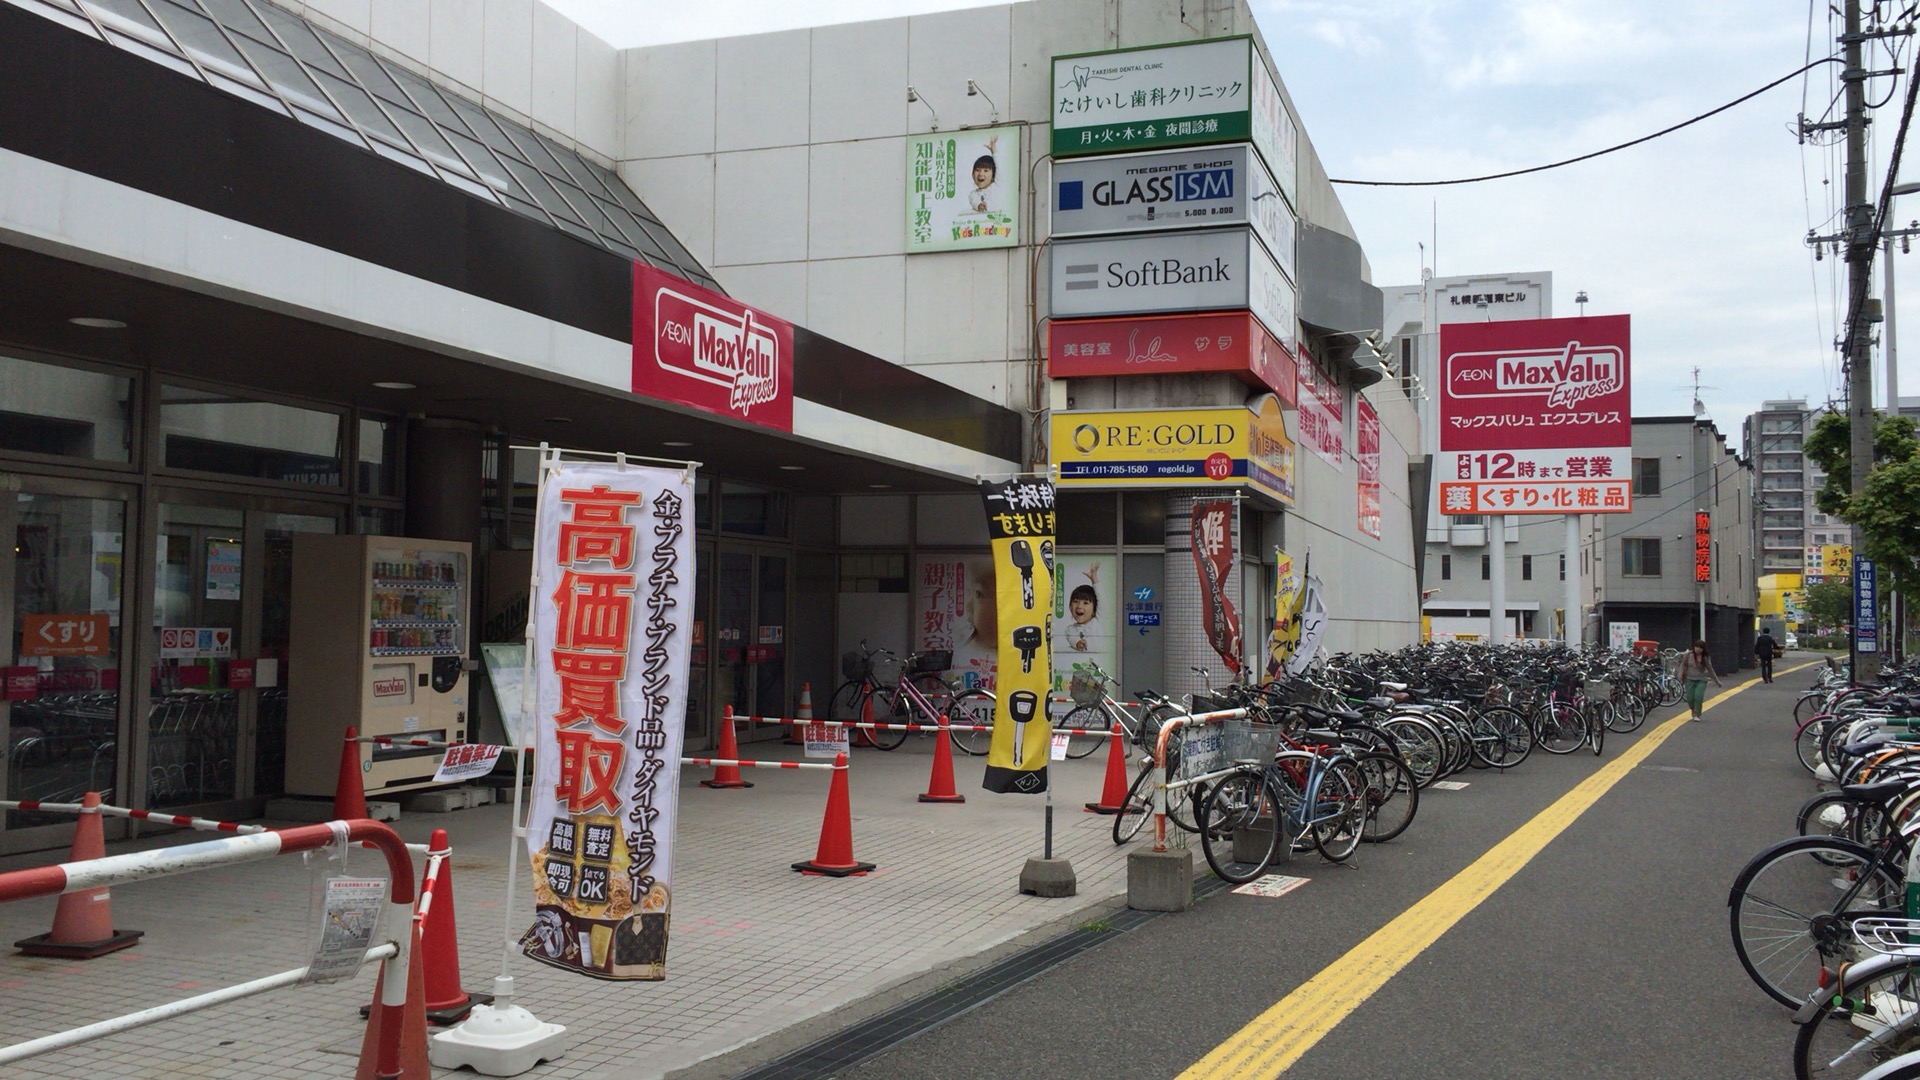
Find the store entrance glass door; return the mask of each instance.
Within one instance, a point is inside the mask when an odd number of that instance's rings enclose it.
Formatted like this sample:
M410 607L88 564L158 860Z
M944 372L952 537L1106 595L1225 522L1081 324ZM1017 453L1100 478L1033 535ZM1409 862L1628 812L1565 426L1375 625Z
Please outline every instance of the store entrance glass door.
M117 802L118 749L124 724L121 691L125 535L128 524L128 494L105 485L62 484L62 493L34 489L35 481L26 480L0 502L0 607L10 631L4 659L5 694L0 694L0 729L8 753L0 773L0 798L76 803L86 791L98 791L106 802ZM26 850L72 831L72 816L7 811L0 850Z
M713 646L716 652L715 710L731 705L735 715L788 716L786 641L789 556L739 548L721 547L714 582L715 604Z

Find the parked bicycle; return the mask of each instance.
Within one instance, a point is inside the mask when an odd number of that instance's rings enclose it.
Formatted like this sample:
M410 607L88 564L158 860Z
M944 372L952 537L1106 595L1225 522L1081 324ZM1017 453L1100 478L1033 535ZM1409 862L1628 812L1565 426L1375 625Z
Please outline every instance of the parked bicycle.
M957 689L941 674L952 666L949 650L928 650L901 657L884 648L871 648L863 639L858 649L842 655L842 671L847 679L835 692L829 707L828 719L845 723L863 722L937 725L943 715L954 725L991 725L995 698L986 689ZM891 751L904 743L909 731L894 729L861 729L875 748ZM956 746L964 746L961 738L987 733L955 730L949 733Z

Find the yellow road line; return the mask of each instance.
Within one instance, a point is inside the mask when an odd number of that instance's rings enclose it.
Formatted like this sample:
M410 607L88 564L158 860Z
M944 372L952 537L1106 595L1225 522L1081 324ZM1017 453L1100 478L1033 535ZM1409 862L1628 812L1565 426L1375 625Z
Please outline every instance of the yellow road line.
M1278 1002L1179 1075L1178 1080L1242 1080L1278 1077L1412 960L1505 883L1618 782L1690 720L1685 711L1656 728L1468 866ZM1758 683L1754 678L1722 692L1705 703L1703 712ZM1814 665L1810 662L1775 673L1779 676Z

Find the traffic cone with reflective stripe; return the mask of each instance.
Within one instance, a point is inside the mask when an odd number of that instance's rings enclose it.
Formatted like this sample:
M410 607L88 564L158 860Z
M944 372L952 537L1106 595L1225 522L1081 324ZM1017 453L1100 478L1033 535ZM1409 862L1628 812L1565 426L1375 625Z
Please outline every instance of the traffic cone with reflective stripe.
M957 793L955 785L948 716L943 714L938 719L939 727L927 792L918 796L918 801L926 803L965 803L965 797Z
M798 703L795 712L795 719L806 720L814 720L813 708L810 695L810 683L803 682ZM788 745L805 745L805 727L799 724L787 724L784 742Z
M62 894L59 898L52 930L48 933L16 941L15 946L26 955L90 959L137 944L144 931L114 929L110 906L110 889L104 886ZM99 793L89 791L83 795L83 811L78 818L69 861L78 862L102 858L104 854L104 836L100 812L96 808L102 803Z
M345 734L331 817L336 820L349 820L367 818L367 811L356 726L347 726Z
M417 920L408 919L408 934L400 946L408 950L406 963L396 970L397 957L382 961L354 1080L431 1080L424 1008L424 975L421 960L421 928ZM383 1005L383 987L389 977L406 979L405 1001L402 1006ZM383 1069L383 1055L394 1065Z
M874 864L854 860L852 848L849 785L847 778L847 754L836 754L825 815L815 858L809 861L792 864L792 869L807 874L839 877L862 876L876 868Z
M424 1008L428 1022L437 1025L455 1024L464 1019L475 1005L491 1003L492 995L469 993L462 988L458 951L450 843L445 829L434 829L429 842L429 855L447 855L431 883L432 896L422 931L421 965L424 969ZM422 891L429 887L423 875Z
M720 760L739 761L739 752L735 734L732 706L727 705L724 712L718 747L716 755ZM752 788L753 784L743 780L738 765L717 765L713 777L700 781L701 786L718 789Z
M1122 727L1116 722L1112 729L1103 793L1099 802L1084 804L1088 812L1107 815L1119 814L1124 810L1128 787L1125 739Z

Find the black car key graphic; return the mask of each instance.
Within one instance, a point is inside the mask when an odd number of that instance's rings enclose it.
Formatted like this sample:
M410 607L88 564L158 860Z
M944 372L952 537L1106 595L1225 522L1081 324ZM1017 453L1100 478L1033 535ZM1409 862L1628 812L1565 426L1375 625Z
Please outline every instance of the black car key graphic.
M1030 673L1032 662L1037 651L1042 645L1043 639L1041 626L1036 625L1026 625L1016 628L1012 633L1012 644L1020 651L1023 673Z
M1034 584L1033 579L1034 555L1031 546L1027 540L1015 539L1011 544L1010 557L1014 566L1020 570L1022 581L1023 606L1030 611L1034 606Z
M1011 693L1007 700L1008 713L1015 723L1014 754L1013 767L1019 769L1023 764L1026 725L1037 715L1039 703L1038 696L1032 691L1021 690Z

